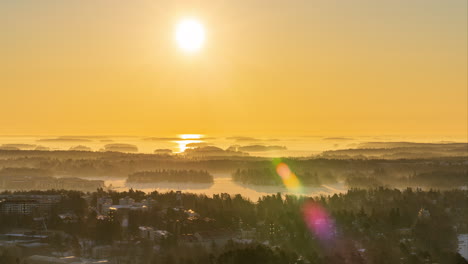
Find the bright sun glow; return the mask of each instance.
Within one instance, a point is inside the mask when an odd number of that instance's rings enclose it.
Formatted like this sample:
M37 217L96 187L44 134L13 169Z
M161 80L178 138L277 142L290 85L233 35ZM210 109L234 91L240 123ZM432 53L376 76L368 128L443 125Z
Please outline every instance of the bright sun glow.
M190 139L201 139L202 135L198 134L183 134L178 136L180 137L180 138L185 140Z
M203 26L198 20L192 19L185 19L180 21L176 29L176 35L175 35L178 46L184 51L189 52L193 52L197 51L202 47L205 40L205 31Z

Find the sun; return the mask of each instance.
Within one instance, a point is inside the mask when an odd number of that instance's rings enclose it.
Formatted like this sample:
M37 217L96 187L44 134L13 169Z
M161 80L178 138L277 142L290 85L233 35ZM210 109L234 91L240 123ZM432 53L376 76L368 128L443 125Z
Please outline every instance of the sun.
M201 49L205 41L205 30L202 24L198 20L194 19L182 19L178 24L176 28L175 37L177 43L180 49L186 52L192 53L197 51Z

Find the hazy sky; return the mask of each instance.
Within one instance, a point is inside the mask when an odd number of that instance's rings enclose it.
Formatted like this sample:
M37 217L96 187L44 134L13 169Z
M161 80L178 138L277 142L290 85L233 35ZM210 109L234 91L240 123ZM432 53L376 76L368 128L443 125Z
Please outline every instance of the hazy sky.
M196 1L40 0L0 0L0 134L124 134L147 135L182 133L241 135L303 135L307 134L330 135L381 134L420 135L462 135L467 133L468 120L467 67L467 0L328 0L280 1L268 0ZM186 17L197 17L205 27L207 35L205 45L199 53L188 55L178 48L174 40L174 29L178 21Z

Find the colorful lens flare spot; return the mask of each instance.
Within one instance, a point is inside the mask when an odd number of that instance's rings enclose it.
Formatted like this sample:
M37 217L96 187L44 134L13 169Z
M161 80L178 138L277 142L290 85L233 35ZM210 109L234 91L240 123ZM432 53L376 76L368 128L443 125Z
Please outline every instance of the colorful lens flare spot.
M302 206L304 220L306 224L309 229L315 236L321 240L329 240L333 238L335 233L335 222L328 213L325 208L322 207L319 203L312 201L308 201Z
M276 166L276 170L279 176L281 177L284 184L288 189L296 192L300 192L302 189L299 180L296 175L292 172L287 164L283 162L281 162Z

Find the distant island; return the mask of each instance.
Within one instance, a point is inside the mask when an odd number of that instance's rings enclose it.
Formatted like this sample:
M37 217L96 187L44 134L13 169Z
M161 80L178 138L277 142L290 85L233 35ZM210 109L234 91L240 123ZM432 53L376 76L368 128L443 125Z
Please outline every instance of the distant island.
M128 176L127 182L136 183L143 183L166 182L180 182L203 183L213 183L213 176L204 170L156 170L154 171L142 171L133 173Z
M324 151L319 156L323 158L332 159L385 159L389 160L406 159L425 159L443 157L466 157L468 154L468 143L426 143L404 142L367 142L360 144L354 148L333 150Z
M118 152L138 152L138 150L137 146L130 144L114 143L112 144L106 144L104 147L103 151Z

